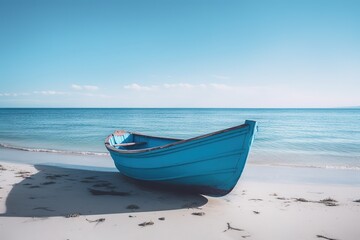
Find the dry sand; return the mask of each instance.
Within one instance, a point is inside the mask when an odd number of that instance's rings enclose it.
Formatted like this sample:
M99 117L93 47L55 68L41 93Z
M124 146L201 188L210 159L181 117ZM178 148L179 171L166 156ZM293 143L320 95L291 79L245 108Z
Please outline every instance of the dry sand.
M0 168L0 240L84 239L151 239L157 240L166 239L277 239L323 239L356 240L360 239L360 201L360 187L330 184L306 184L296 183L289 184L272 182L240 180L234 191L225 197L215 198L190 193L178 192L137 183L126 178L115 172L102 172L70 169L46 166L35 166L2 162Z

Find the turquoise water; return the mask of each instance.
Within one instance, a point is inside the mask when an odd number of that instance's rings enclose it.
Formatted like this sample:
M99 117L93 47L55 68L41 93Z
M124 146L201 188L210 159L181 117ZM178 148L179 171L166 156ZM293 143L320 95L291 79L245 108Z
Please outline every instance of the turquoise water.
M6 157L10 148L13 152L36 151L55 155L61 153L87 155L107 155L103 140L116 129L124 129L152 135L165 136L179 138L188 138L241 124L247 119L257 120L259 127L249 159L249 164L274 165L297 167L309 167L360 170L360 109L352 109L0 109L0 159ZM32 162L31 158L27 161Z

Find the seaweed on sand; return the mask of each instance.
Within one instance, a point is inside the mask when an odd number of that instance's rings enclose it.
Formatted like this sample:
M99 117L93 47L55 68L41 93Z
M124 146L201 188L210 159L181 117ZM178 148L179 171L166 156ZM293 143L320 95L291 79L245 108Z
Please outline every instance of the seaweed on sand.
M222 232L225 232L229 230L244 231L243 229L237 228L231 226L230 223L227 223L227 229Z
M143 227L147 226L154 225L154 222L150 221L148 222L144 222L137 225Z
M97 224L105 221L105 218L98 218L100 219L92 220L86 219L86 221L88 221L90 223L97 223Z
M300 202L311 202L309 200L302 198L295 198L295 201Z
M65 218L73 218L78 217L82 214L78 213L73 213L65 215Z
M320 238L328 240L336 240L338 239L331 238L321 235L316 235L317 238Z
M199 216L204 216L205 214L205 212L193 212L192 215Z
M322 203L326 205L327 206L338 206L337 201L331 198L325 198L327 199L323 199L318 202L321 203Z

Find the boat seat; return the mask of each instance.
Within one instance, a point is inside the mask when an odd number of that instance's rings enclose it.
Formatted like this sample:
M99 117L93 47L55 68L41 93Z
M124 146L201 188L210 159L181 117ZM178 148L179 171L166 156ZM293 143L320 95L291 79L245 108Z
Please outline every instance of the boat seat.
M145 142L127 142L129 143L125 143L115 144L112 146L116 147L121 147L134 146L143 145L147 143Z

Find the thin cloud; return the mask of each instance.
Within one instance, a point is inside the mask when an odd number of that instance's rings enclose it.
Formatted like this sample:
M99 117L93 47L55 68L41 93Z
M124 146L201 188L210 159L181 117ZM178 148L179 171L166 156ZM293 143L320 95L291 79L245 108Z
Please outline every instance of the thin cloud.
M31 93L0 93L0 97L15 97L22 96L39 95L62 95L69 94L69 93L57 91L49 90L45 90L47 91L34 91Z
M163 87L168 88L184 88L191 89L196 87L197 86L192 84L186 83L180 83L170 84L167 83L163 84Z
M63 92L50 90L45 90L47 91L36 91L32 92L35 94L48 95L64 95L68 94L67 92Z
M68 92L54 91L50 90L48 91L34 91L33 94L48 96L55 95L60 95L77 96L94 97L109 98L109 96L107 95L95 93L87 92Z
M0 93L0 97L10 97L29 96L53 96L62 95L75 96L79 96L96 97L109 98L110 96L104 94L100 94L88 92L67 92L51 90L42 90L40 91L34 91L30 93Z
M0 97L11 97L26 96L30 94L28 93L0 93Z
M233 86L219 83L201 84L180 83L165 83L161 85L154 85L148 86L144 85L140 85L136 83L132 83L134 84L126 85L123 87L126 89L140 91L145 91L158 90L165 89L169 90L172 89L177 90L175 89L182 90L180 89L189 90L202 90L207 89L212 90L210 89L217 90L222 90L220 91L226 90L230 90L238 88L237 86Z
M76 90L82 90L82 86L74 84L72 84L71 87Z
M17 94L15 93L0 93L0 96L8 97L11 96L17 96Z
M154 90L158 88L158 86L148 86L140 85L136 83L132 83L134 84L126 85L123 87L126 89L138 91L149 91Z
M99 89L99 87L97 86L88 85L84 85L83 88L86 90L95 91Z
M234 89L238 87L236 86L232 86L224 84L212 83L208 85L210 85L213 88L219 90L232 90Z
M99 89L99 87L98 86L90 85L82 85L72 84L71 87L72 89L77 90L95 91Z

